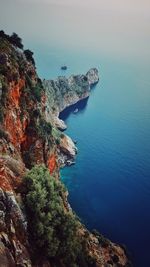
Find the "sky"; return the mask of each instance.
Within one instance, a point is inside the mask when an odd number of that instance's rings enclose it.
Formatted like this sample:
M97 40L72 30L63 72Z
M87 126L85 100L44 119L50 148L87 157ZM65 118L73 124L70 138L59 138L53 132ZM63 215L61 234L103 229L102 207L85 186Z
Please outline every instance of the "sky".
M142 52L146 59L150 57L149 45L150 41L150 0L103 0L47 0L0 0L0 24L2 29L9 33L16 32L23 38L23 42L28 46L40 46L46 49L51 46L60 45L60 47L66 47L74 49L81 49L89 51L93 49L99 49L107 54L118 54L136 56Z

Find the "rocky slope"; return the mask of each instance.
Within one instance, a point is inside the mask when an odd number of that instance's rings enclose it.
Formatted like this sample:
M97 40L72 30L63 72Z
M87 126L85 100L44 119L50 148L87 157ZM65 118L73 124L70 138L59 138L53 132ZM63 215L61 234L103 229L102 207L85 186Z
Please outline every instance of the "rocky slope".
M0 35L0 119L0 266L5 267L18 266L35 266L32 260L32 248L28 238L28 219L25 212L22 197L24 192L23 181L23 177L27 170L36 165L43 164L48 168L51 175L56 179L60 178L59 170L62 165L67 163L67 161L75 157L77 150L74 144L70 138L60 132L55 126L59 127L55 120L63 109L67 106L74 103L83 98L89 96L90 85L98 81L97 71L93 69L85 75L72 76L68 79L61 77L56 81L45 81L42 83L36 72L31 51L24 51L18 48L23 48L16 36L12 38L5 34L1 30ZM113 243L96 233L92 234L88 232L81 223L80 234L85 241L88 253L96 262L96 266L100 267L105 266L130 266L125 251L119 246ZM46 259L40 259L40 255L36 256L36 266L39 267L49 266L54 267L53 262ZM70 212L70 208L65 194L62 198L66 212ZM60 262L56 267L69 267Z

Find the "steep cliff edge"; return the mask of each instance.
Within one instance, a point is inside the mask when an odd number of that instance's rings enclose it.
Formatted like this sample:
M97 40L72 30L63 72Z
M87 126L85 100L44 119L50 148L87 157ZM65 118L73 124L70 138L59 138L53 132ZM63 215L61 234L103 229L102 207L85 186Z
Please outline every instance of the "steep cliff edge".
M0 34L0 137L0 265L3 267L20 266L35 266L39 267L50 266L48 267L96 266L100 267L107 266L130 266L124 249L106 239L96 232L91 233L75 218L67 200L67 191L62 189L61 182L57 183L60 177L59 171L61 166L70 158L74 158L77 152L76 148L71 139L60 132L55 126L57 126L54 118L57 118L61 110L78 100L89 96L90 85L96 82L95 75L96 71L92 70L85 76L72 76L68 79L60 77L57 82L42 82L39 78L36 72L34 63L33 54L30 50L22 51L23 46L19 37L14 35L10 37L1 31ZM48 244L44 244L40 252L33 257L33 251L37 244L30 240L36 240L36 230L38 237L39 229L33 228L34 232L30 232L31 224L34 228L34 223L31 222L31 214L26 213L24 198L30 193L25 186L23 177L31 170L31 175L34 166L46 166L48 172L51 176L47 178L47 183L46 188L53 190L53 194L48 191L44 191L47 197L43 198L38 197L32 215L34 219L34 212L38 212L39 204L43 205L42 211L40 208L40 216L43 216L43 211L46 215L46 230L51 236L51 219L57 226L60 219L60 203L62 203L61 207L61 211L67 219L70 217L77 222L76 231L70 228L72 236L79 236L84 244L84 250L82 254L82 260L74 256L75 262L66 263L63 257L57 259L55 252L55 257L46 256L44 252L44 246L49 248L54 247L52 243ZM58 200L56 207L56 213L53 205L53 215L48 212L50 203L43 204L47 201L49 195L53 203L53 196ZM39 169L37 169L37 184L35 179L35 188L39 191L45 190L45 180L38 185L38 177ZM61 243L57 235L57 241L59 241L58 252L61 247ZM76 85L79 93L76 96ZM40 234L43 226L40 223ZM64 232L60 232L59 235L63 236ZM41 246L42 238L39 242ZM86 254L87 259L85 259L85 250ZM66 91L68 87L68 95ZM53 229L55 233L57 229Z

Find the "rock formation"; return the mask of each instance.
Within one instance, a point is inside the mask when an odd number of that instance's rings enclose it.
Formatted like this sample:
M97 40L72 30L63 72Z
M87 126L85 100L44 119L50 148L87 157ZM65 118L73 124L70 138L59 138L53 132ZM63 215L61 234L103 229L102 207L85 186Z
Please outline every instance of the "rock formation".
M93 68L88 71L86 75L72 75L67 79L66 77L62 76L57 78L57 80L45 80L43 81L43 85L46 91L47 100L46 103L47 108L46 109L46 114L47 120L51 120L56 127L62 130L65 130L67 126L65 125L63 121L59 119L59 113L69 106L74 104L83 99L89 97L90 93L91 87L96 84L99 80L98 70L95 68Z

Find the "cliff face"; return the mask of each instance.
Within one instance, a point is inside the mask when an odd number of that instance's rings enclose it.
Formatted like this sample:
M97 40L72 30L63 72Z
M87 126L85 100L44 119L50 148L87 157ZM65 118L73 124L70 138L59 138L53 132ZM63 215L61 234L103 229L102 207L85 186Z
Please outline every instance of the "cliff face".
M45 81L42 83L37 74L33 62L32 58L28 58L27 54L14 46L5 36L0 36L0 99L1 103L0 110L0 209L0 260L1 266L11 267L12 266L33 266L31 259L32 249L28 239L28 219L26 216L22 199L22 195L24 191L23 184L23 176L27 170L38 164L43 164L48 168L51 175L57 179L60 177L59 171L61 166L67 164L68 160L74 160L77 150L74 144L70 138L60 132L57 127L62 128L58 119L59 113L66 107L76 102L81 99L89 96L90 86L98 81L98 75L97 70L92 69L85 75L71 76L68 80L64 77L60 77L55 81ZM85 239L89 255L96 259L96 266L127 266L128 261L124 251L121 247L114 244L109 241L105 242L96 234L90 234L81 224L81 236ZM36 266L53 266L53 263L46 260L46 259L41 262L37 255ZM70 209L66 198L67 194L62 198L67 213Z
M22 266L31 265L29 254L29 246L27 236L27 222L21 208L22 204L21 196L22 186L22 177L27 169L36 164L45 164L53 175L57 178L59 177L59 167L57 151L56 138L52 133L52 125L45 122L45 93L41 82L36 73L35 68L31 62L27 60L24 54L16 48L5 38L0 38L0 83L1 109L0 116L1 120L0 131L0 207L0 237L1 243L0 258L1 266Z

